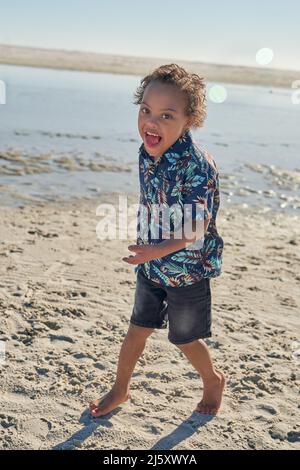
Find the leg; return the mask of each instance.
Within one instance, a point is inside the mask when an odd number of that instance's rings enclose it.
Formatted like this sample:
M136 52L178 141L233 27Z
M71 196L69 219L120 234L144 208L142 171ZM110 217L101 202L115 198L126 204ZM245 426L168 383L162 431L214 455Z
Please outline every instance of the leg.
M222 400L223 391L225 386L225 377L223 372L215 370L211 358L208 347L203 340L197 340L189 343L176 345L184 354L201 376L203 383L203 398L198 404L195 411L208 414L216 414L220 408Z
M154 328L146 328L130 324L127 334L122 344L119 356L117 374L115 382L111 390L105 396L90 403L90 409L92 416L96 417L104 415L116 408L119 404L125 401L129 398L129 388L130 380L136 364L144 349L145 348L146 340L154 330Z

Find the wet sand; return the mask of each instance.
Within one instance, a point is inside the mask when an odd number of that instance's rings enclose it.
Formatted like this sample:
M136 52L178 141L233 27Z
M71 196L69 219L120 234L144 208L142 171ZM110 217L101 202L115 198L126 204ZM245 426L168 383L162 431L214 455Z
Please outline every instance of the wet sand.
M87 402L109 391L115 377L119 350L127 330L134 300L135 276L132 267L121 260L128 254L127 247L135 239L102 241L96 238L96 206L102 202L110 202L113 195L105 194L97 198L78 201L49 203L12 208L0 207L0 321L1 339L6 345L6 360L0 365L1 379L0 445L4 449L77 449L299 449L299 410L297 406L299 383L299 343L296 336L299 329L299 267L299 214L259 213L248 206L221 207L218 216L218 229L224 240L224 260L222 276L211 280L213 304L213 337L207 340L217 367L226 373L228 381L221 413L217 417L208 418L193 411L201 396L202 386L198 375L179 350L167 340L167 330L156 330L149 339L135 370L131 386L132 399L105 417L92 419L87 411ZM137 203L138 195L131 195L128 202Z
M64 181L64 177L72 180L72 184L76 186L76 178L84 173L84 184L81 182L81 189L86 197L95 192L102 193L104 181L110 182L112 192L117 187L121 191L128 190L128 186L138 182L138 177L136 173L136 161L121 162L115 157L99 152L94 152L90 155L76 150L67 152L51 151L47 152L23 150L19 148L11 147L7 149L0 150L0 192L2 205L17 205L34 202L57 201L57 187L60 186L62 199L70 199L68 186L64 187L60 184ZM276 210L293 213L299 216L300 206L300 167L293 170L270 164L243 163L235 172L220 171L220 183L222 198L226 205L241 203L251 206L256 205L262 211ZM69 139L73 138L96 139L102 136L90 136L74 134L57 134L65 136ZM30 175L36 175L40 178L41 187L37 186L37 182L34 178L30 180ZM121 184L122 174L129 175ZM57 137L55 133L43 132L45 134ZM100 175L95 180L93 173ZM60 178L56 185L57 174ZM92 181L98 182L96 186Z

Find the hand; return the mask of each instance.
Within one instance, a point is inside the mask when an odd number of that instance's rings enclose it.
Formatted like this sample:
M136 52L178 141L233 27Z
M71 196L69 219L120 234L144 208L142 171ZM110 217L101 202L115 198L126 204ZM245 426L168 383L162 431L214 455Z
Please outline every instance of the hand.
M159 248L155 245L129 245L127 249L136 253L134 256L132 254L131 256L122 258L122 260L128 263L133 265L147 262L148 261L161 257Z

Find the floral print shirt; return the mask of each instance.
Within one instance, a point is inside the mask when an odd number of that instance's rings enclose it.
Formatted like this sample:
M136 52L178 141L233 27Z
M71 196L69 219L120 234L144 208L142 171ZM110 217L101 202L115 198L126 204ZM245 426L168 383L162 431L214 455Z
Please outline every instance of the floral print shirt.
M215 277L221 275L222 262L223 240L218 233L216 225L216 218L220 202L219 185L219 171L213 158L207 151L199 148L193 140L191 131L187 130L161 157L155 160L146 150L143 143L139 149L139 167L140 195L137 230L137 244L157 244L170 237L162 238L162 220L151 211L154 206L171 206L176 203L184 215L183 205L190 204L193 219L200 220L211 219L203 238L196 241L185 248L162 257L135 266L135 273L142 270L146 277L162 286L175 287L190 285L204 278ZM141 217L141 205L147 208L148 216L145 231L145 218ZM171 216L169 223L170 231L174 230L176 218ZM154 225L159 230L154 234L149 228ZM197 205L203 209L197 212Z

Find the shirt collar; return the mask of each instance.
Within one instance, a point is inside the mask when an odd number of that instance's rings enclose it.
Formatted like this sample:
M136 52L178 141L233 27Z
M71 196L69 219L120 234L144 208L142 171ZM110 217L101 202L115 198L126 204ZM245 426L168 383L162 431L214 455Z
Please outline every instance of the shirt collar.
M184 134L175 141L162 155L157 161L160 161L164 157L168 159L168 156L173 158L180 158L183 152L188 150L192 144L193 140L192 135L190 130L187 130ZM145 148L144 144L143 142L139 149L139 153L140 153L142 157L147 158L153 161L153 159L150 155Z

